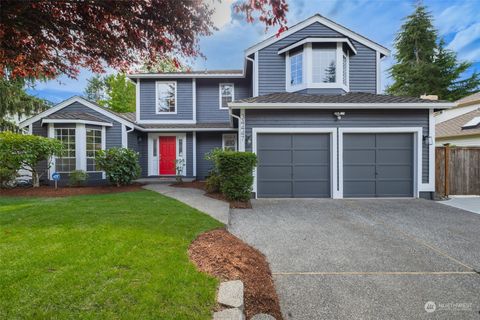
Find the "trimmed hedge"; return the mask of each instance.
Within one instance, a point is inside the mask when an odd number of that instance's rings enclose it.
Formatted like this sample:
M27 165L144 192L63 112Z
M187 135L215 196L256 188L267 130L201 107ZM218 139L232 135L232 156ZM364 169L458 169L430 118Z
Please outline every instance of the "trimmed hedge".
M96 164L98 165L99 169L105 171L108 180L114 185L118 186L131 184L133 180L139 176L141 169L138 160L139 154L136 152L127 148L120 148L116 147L106 150L100 150L96 157Z
M218 171L221 178L221 190L228 200L241 201L248 201L251 197L253 179L252 172L257 162L256 154L249 152L244 152L224 151L216 155L216 162Z

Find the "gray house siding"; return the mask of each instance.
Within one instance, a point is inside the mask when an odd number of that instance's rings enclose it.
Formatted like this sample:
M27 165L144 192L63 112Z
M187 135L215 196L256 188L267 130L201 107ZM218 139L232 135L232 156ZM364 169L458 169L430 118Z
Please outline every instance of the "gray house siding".
M209 172L212 168L212 162L205 160L205 154L216 148L222 148L222 133L216 132L197 132L196 136L197 144L197 179L204 180L208 176Z
M428 110L346 110L346 115L338 122L333 115L334 109L330 110L246 110L246 133L247 137L252 135L252 128L259 127L292 127L296 128L309 127L413 127L423 127L423 135L429 135L429 114ZM422 146L423 155L422 168L422 182L427 184L429 176L429 146L424 144ZM249 151L253 150L251 144L246 144L246 150Z
M285 54L278 55L278 50L288 46L307 37L345 37L345 36L319 23L314 23L304 28L293 34L286 37L259 51L258 57L259 75L259 95L285 91L286 73ZM349 81L350 91L376 92L376 52L358 42L351 40L357 51L357 55L350 55ZM326 94L343 93L341 89L336 90L328 89L308 89L303 93L320 94Z
M234 83L234 100L237 100L250 97L251 95L251 84L249 79L196 79L196 95L197 99L196 103L197 107L197 122L202 123L208 123L229 122L229 114L227 109L220 109L219 100L220 96L219 87L220 83Z
M186 163L186 174L189 178L193 176L193 134L190 132L186 134L186 148L187 152Z
M141 168L140 177L144 177L148 176L148 145L147 134L136 130L128 133L127 140L128 144L128 148L129 148L139 153L139 164Z
M155 105L155 84L157 80L142 80L140 82L140 120L144 121L153 120L193 120L193 94L192 79L176 79L172 80L162 79L157 81L176 81L177 85L177 114L156 114Z
M349 60L349 88L351 92L361 92L376 93L376 51L365 46L354 40L351 40L357 51L357 55L350 55Z

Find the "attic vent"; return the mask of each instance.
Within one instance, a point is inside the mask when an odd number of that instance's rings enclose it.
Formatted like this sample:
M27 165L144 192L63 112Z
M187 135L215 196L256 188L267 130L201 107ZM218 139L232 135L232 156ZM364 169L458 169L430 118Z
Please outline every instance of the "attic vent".
M420 98L426 100L430 100L434 101L438 100L438 95L428 95L424 94L426 95L421 95Z

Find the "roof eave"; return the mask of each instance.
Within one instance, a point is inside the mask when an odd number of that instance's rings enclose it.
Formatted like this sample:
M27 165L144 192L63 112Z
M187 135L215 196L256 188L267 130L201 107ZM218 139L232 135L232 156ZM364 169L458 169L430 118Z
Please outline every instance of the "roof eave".
M126 76L131 80L142 79L156 79L160 78L164 79L175 78L185 79L196 78L214 78L212 79L219 78L245 78L245 72L240 73L235 73L213 74L198 73L182 74L166 74L162 73L152 74L130 74Z
M229 108L234 109L297 109L301 108L306 109L330 109L334 108L349 109L420 109L446 109L451 108L456 105L453 103L425 103L427 102L419 103L282 103L256 103L234 102L228 104Z

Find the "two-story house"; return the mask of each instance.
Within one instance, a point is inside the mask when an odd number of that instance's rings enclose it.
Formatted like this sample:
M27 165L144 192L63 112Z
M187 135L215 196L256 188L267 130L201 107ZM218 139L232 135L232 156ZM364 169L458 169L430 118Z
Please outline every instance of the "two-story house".
M255 152L259 160L255 170L253 191L255 197L418 197L431 198L434 191L434 110L449 108L455 104L442 101L423 100L417 97L394 97L380 94L380 60L391 53L388 49L320 15L315 15L291 27L278 37L273 36L245 50L244 69L195 72L129 74L129 78L136 84L136 114L117 114L79 97L73 97L21 124L28 132L63 140L68 152L55 160L51 172L57 171L66 176L75 168L89 172L91 180L102 181L106 176L95 167L96 150L119 146L131 148L139 152L143 177L172 176L176 174L175 164L180 160L183 164L182 176L203 179L208 175L211 165L204 157L206 153L215 148Z

